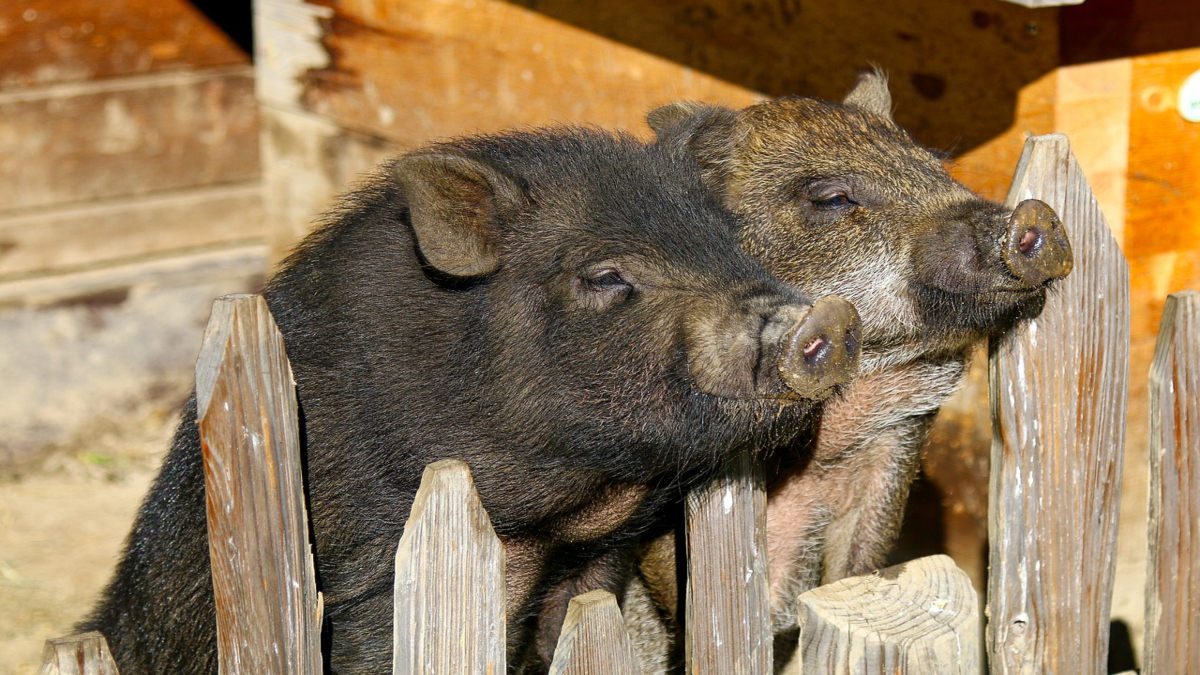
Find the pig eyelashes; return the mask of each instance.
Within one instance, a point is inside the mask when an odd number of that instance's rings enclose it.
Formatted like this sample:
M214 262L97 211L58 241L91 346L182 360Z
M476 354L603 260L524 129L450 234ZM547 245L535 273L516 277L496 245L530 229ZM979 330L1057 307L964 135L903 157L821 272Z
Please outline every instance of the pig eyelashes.
M634 292L634 286L615 268L605 266L581 275L575 278L576 291L582 298L585 304L595 309L601 309L606 306L625 300Z

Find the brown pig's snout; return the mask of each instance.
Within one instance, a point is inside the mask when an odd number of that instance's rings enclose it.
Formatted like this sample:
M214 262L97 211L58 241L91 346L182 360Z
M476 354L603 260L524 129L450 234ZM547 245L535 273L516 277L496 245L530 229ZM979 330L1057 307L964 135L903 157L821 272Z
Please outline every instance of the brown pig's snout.
M1071 271L1073 264L1073 252L1062 223L1052 208L1040 200L1030 199L1018 203L1011 216L1007 228L1003 257L1006 268L1031 290L1050 280L1064 277Z
M828 397L834 387L847 383L857 374L860 349L860 318L854 306L840 297L830 296L818 300L807 312L798 312L797 321L783 331L778 363L778 371L784 383L798 396L818 400Z

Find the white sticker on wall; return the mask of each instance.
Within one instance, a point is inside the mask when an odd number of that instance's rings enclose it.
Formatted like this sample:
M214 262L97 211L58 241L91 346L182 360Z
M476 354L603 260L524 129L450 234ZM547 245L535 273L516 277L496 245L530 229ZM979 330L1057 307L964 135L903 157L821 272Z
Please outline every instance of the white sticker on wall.
M1190 75L1181 87L1178 97L1178 110L1182 117L1191 122L1200 122L1200 69Z

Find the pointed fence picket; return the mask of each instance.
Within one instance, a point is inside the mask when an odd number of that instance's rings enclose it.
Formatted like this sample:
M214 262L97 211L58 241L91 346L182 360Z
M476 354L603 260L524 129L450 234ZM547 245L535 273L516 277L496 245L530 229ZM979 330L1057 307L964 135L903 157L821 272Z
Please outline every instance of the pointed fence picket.
M1168 295L1150 374L1150 494L1144 673L1151 675L1200 671L1200 608L1196 603L1200 593L1200 293L1189 291Z
M1062 134L1028 138L1006 206L1031 198L1045 201L1060 215L1070 238L1075 260L1074 270L1049 293L1042 314L991 348L991 394L994 434L989 511L990 570L988 585L988 641L992 672L1004 674L1058 672L1103 674L1106 668L1125 429L1130 335L1129 269Z
M1075 251L1075 271L1050 294L1043 315L992 348L993 457L988 641L991 673L1102 672L1106 655L1126 399L1129 329L1128 271L1063 136L1029 138L1009 199L1041 198L1061 215ZM197 369L197 396L209 495L210 537L222 673L320 673L321 597L315 590L299 466L295 390L281 340L261 296L231 296L217 300ZM428 466L396 554L393 673L506 673L505 556L464 463L445 460ZM977 601L964 575L946 558L935 557L811 590L796 603L804 614L797 658L785 667L786 674L981 673ZM1192 603L1200 587L1200 367L1200 295L1185 292L1169 299L1153 375L1151 575L1147 588L1147 672L1189 672L1200 665L1200 621ZM689 562L684 641L688 675L765 675L772 672L772 639L766 578L763 471L759 463L743 456L715 483L687 497ZM595 591L572 600L552 670L577 675L639 672L615 598ZM116 674L103 637L86 635L47 642L42 674Z

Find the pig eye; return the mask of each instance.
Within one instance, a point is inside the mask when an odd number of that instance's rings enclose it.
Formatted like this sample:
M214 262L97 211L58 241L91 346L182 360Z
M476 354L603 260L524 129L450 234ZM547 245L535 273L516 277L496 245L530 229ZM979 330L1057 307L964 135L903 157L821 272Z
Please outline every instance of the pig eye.
M811 200L813 206L819 209L835 209L858 204L845 194L839 193L834 194Z
M631 289L631 286L621 275L617 270L610 268L604 268L594 272L587 276L580 278L579 282L583 289L594 292L623 291Z

